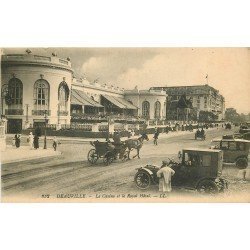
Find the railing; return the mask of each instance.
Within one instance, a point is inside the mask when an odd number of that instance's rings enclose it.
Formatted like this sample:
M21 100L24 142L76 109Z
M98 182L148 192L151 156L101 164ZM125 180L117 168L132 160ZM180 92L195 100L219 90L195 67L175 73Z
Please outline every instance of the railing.
M67 111L57 111L58 116L68 116L69 112Z
M51 58L50 57L40 56L34 55L34 59L39 60L47 61L51 61Z
M89 132L92 131L92 124L78 124L72 123L74 124L63 124L61 125L61 129L67 130L74 129L78 130L89 131Z
M45 114L46 113L49 117L51 115L51 111L49 110L32 110L32 115L40 116L44 116Z
M114 124L114 130L117 131L121 131L125 130L125 128L124 124L116 123L118 124Z
M103 124L98 126L98 130L101 132L108 131L108 125L107 124L105 125Z
M67 60L59 59L59 61L60 63L68 65L68 61Z
M135 124L128 124L128 130L135 130L137 127Z
M5 112L6 115L23 115L23 109L6 109Z

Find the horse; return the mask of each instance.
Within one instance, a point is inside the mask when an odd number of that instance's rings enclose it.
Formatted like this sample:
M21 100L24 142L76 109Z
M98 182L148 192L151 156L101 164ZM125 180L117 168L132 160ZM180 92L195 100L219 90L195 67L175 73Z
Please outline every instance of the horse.
M133 138L125 140L125 144L129 151L128 154L128 158L130 161L130 152L134 149L138 150L137 151L137 153L134 157L133 155L133 158L138 157L139 160L140 158L140 154L139 156L140 150L141 149L143 145L143 141L146 140L148 141L149 139L147 134L145 133L143 134L139 137L140 138L134 139Z

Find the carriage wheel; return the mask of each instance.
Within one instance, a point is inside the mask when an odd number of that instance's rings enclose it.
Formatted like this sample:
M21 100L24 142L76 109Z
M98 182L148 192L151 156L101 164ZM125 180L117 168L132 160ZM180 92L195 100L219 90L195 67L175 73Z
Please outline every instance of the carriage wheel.
M96 163L99 157L98 158L98 154L97 154L95 149L91 149L88 153L88 161L92 164Z
M134 178L134 180L136 184L137 188L142 189L147 189L151 184L151 179L150 175L146 172L144 171L140 171L138 172L137 172Z
M112 153L108 153L104 156L103 161L105 164L105 165L109 165L113 162L114 158L114 155Z

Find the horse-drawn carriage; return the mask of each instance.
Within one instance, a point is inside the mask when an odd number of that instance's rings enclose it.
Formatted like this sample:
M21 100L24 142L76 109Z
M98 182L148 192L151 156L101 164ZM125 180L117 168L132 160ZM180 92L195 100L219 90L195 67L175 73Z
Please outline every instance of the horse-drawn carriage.
M140 150L142 147L144 139L145 140L149 140L147 134L143 134L137 138L131 138L124 141L116 141L115 139L113 143L109 141L103 142L98 141L90 142L90 143L94 148L91 149L88 153L88 160L91 164L95 164L98 160L98 159L102 158L104 163L109 166L115 159L120 159L123 161L129 160L130 158L130 152L135 149L136 151L136 155L132 157L134 158L136 157L140 158Z
M199 139L204 140L206 139L205 131L203 130L197 130L195 134L195 140Z
M94 148L91 149L88 153L88 160L91 164L95 164L98 160L102 158L104 163L109 166L113 161L113 160L118 158L122 160L122 161L126 161L128 158L129 150L128 152L127 147L124 142L119 145L115 145L115 144L110 142L110 141L105 142L101 142L97 140L98 141L90 142L90 143Z

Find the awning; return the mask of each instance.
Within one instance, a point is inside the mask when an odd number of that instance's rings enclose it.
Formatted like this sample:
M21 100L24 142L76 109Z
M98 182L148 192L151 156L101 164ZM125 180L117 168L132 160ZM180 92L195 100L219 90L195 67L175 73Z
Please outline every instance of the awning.
M97 102L90 98L87 94L82 91L76 89L72 89L71 94L71 104L75 104L88 106L99 107L99 108L104 107L101 105Z
M138 108L125 99L119 97L115 97L117 100L125 106L126 106L126 110L127 109L137 110Z
M137 107L131 104L131 103L124 99L120 97L116 97L107 95L102 95L103 97L112 103L119 108L124 109L132 109L134 110L139 109Z
M101 95L110 102L112 103L119 108L124 109L126 109L126 106L119 102L115 97L107 95Z

